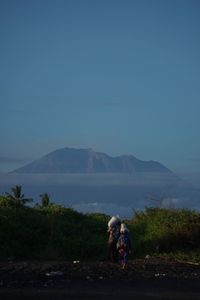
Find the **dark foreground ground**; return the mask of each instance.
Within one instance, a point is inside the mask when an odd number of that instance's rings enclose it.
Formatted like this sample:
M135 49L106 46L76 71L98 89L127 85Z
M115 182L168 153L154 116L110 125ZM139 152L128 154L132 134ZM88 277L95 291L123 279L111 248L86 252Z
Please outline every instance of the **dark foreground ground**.
M129 262L126 270L121 270L118 265L113 264L106 262L84 263L75 261L76 262L0 262L0 299L45 299L58 299L116 299L139 299L143 300L150 299L161 300L159 299L178 300L200 300L200 265L166 260L162 260L158 258L150 258L145 260L134 260Z

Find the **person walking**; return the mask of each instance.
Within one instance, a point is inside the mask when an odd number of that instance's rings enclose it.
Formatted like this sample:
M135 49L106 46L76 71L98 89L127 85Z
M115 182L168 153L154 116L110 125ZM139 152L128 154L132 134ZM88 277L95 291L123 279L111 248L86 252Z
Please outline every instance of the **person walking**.
M128 261L128 258L131 253L131 242L129 236L129 231L125 224L123 222L121 225L119 238L118 239L116 246L118 254L119 263L120 263L122 269L125 269L126 266Z
M108 223L108 234L109 232L108 245L109 253L108 253L110 261L115 263L118 262L118 252L116 246L120 233L120 228L121 222L119 218L114 216L113 216Z

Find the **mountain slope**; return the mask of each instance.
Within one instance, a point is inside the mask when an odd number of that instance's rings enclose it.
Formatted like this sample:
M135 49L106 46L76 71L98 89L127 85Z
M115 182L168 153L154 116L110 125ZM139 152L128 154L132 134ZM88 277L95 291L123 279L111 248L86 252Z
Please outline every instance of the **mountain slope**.
M24 166L13 171L13 172L18 173L128 173L147 172L151 172L172 173L170 170L161 164L155 161L142 161L131 155L124 155L116 157L112 157L104 153L96 152L91 149L85 149L63 148L52 152L44 156L38 160Z

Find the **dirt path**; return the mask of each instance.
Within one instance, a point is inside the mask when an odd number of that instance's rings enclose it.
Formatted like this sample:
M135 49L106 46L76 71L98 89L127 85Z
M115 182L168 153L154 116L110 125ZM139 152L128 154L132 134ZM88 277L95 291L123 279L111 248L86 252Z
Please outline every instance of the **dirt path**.
M36 300L44 299L108 299L139 299L143 300L150 299L158 300L162 299L175 300L200 300L200 265L177 262L155 258L151 258L148 260L140 260L130 261L126 270L121 270L118 265L105 262L88 263L72 262L0 262L0 300L9 299L38 299Z

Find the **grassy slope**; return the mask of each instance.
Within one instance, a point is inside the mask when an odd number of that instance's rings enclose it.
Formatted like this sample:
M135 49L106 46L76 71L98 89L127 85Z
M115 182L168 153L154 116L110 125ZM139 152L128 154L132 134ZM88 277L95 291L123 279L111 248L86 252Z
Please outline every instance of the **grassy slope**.
M177 258L189 260L200 261L200 215L198 212L184 209L174 210L155 208L145 208L147 209L143 212L136 213L130 222L131 229L134 234L135 246L135 254L138 256L146 254L154 254Z
M102 260L107 258L107 223L110 217L102 214L91 214L85 215L77 212L69 208L65 208L54 204L47 207L42 207L38 206L33 208L23 206L19 207L14 207L6 198L0 197L0 259L6 259L10 257L17 259L61 260ZM126 220L130 233L133 245L134 257L140 257L149 254L159 254L186 259L200 261L199 248L200 250L200 214L194 211L184 210L170 210L154 208L148 208L143 212L136 213L131 220Z

